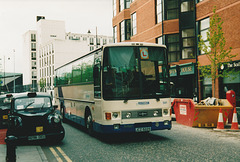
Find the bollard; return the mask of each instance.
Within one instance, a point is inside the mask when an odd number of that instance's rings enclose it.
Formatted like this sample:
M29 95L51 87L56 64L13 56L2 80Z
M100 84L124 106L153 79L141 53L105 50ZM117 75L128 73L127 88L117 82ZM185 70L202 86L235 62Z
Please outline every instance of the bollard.
M6 162L16 162L16 145L15 143L17 138L14 136L7 136L5 139L7 151L6 149Z

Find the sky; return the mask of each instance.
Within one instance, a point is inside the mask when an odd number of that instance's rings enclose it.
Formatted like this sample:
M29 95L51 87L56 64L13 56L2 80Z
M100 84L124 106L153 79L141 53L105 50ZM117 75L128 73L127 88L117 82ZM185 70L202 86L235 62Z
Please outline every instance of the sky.
M0 55L3 61L5 55L5 72L13 72L24 73L23 69L24 63L24 58L22 57L23 47L23 34L30 30L36 30L36 16L45 16L45 19L50 20L58 20L65 21L66 32L86 34L89 29L94 35L96 32L96 26L98 35L103 35L112 36L112 0L0 0ZM4 66L2 62L2 70Z

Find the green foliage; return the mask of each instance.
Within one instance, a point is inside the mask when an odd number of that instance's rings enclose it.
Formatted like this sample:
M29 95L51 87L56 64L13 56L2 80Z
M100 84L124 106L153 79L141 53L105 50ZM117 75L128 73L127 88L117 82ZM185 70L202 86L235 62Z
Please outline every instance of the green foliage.
M40 89L40 91L43 91L46 86L46 80L43 78L42 77L39 81Z
M221 18L216 13L216 7L215 5L213 11L213 15L210 19L210 27L207 33L207 42L209 43L205 43L201 35L199 35L199 39L200 39L198 46L201 51L205 54L206 54L211 63L211 65L207 66L201 66L199 62L198 63L198 68L200 71L200 75L201 77L205 77L212 78L214 90L215 88L215 80L220 77L228 77L235 72L233 71L235 70L225 69L221 71L220 71L225 65L228 62L232 61L232 58L237 56L231 53L231 46L229 49L225 49L226 42L223 31L222 26L223 22ZM215 96L215 94L212 95Z

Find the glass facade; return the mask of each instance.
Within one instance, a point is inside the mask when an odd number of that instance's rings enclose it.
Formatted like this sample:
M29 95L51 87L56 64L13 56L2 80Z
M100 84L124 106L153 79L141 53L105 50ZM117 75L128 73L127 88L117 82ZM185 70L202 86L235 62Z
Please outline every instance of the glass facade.
M183 45L182 50L182 59L195 58L195 49L194 51L195 47L195 29L193 28L191 29L183 29L182 32L182 44L183 42L182 47Z
M166 0L164 1L165 3L165 7L166 11L164 12L166 12L165 16L166 14L165 20L178 19L179 17L179 13L178 13L179 11L178 2L179 4L178 0Z
M168 51L168 61L171 62L176 62L180 60L180 51L179 38L179 34L171 34L173 35L168 35L166 36L167 40L166 38L166 43Z

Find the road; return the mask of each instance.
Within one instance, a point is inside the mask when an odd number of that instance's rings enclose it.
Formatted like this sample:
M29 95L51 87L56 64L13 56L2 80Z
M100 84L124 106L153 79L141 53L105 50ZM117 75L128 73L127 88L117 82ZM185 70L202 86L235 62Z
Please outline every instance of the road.
M205 128L194 128L185 126L178 124L174 120L172 130L155 131L150 133L121 135L98 137L92 137L85 133L83 129L70 124L64 124L66 135L64 140L60 144L52 146L42 145L42 148L49 161L84 161L159 161L232 161L239 161L240 157L240 132L218 132ZM57 154L53 156L54 150ZM58 160L55 160L57 156Z

